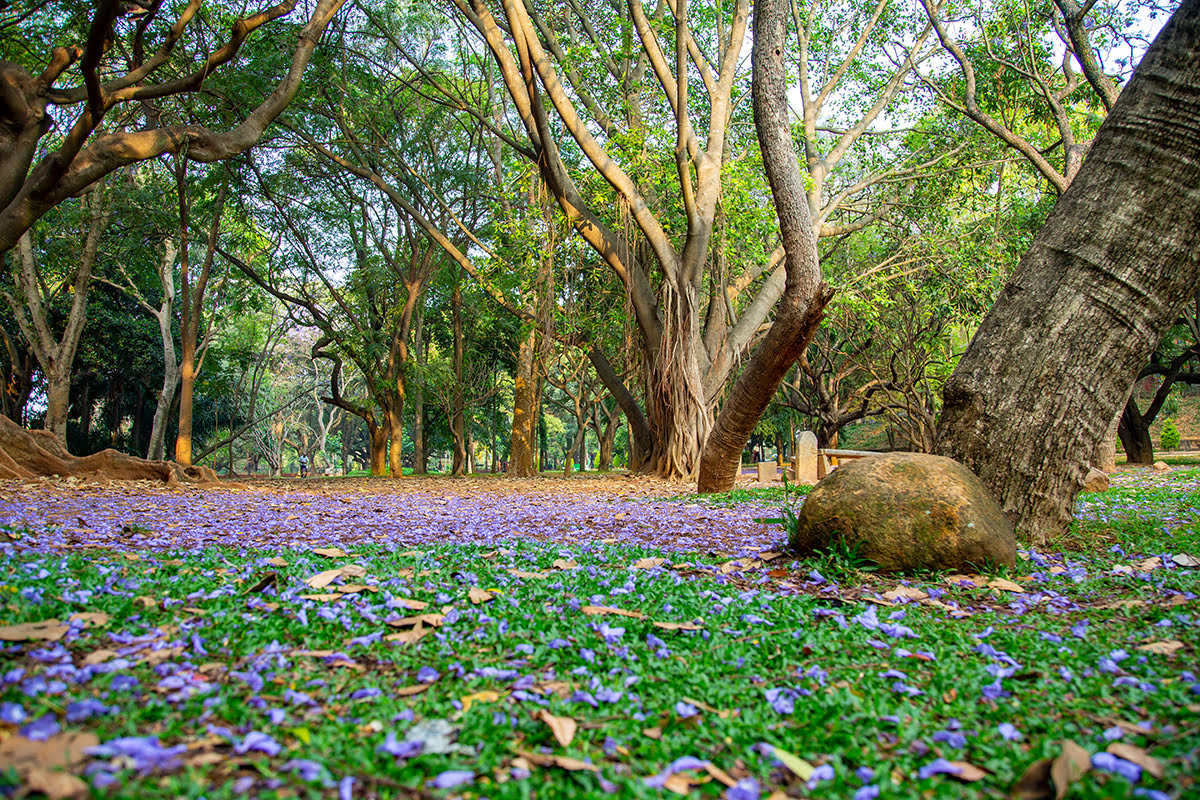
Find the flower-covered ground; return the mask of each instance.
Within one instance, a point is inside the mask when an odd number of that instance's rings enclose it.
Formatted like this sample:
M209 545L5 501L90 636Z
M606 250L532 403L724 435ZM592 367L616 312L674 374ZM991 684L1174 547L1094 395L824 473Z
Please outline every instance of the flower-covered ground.
M130 483L99 487L50 480L0 483L0 793L128 797L659 797L675 793L734 799L793 796L838 798L979 797L1191 797L1200 792L1200 678L1197 592L1200 585L1200 469L1121 472L1110 491L1081 499L1078 526L1058 550L1024 551L1016 568L979 575L876 576L845 553L800 561L783 553L783 531L754 521L782 503L780 490L745 490L702 501L650 480L598 479L261 482L246 489L174 490Z

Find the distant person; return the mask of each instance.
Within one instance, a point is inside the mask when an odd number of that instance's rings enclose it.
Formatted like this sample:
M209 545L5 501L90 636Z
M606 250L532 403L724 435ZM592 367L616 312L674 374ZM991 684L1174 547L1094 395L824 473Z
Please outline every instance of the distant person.
M307 455L301 454L299 458L299 473L301 478L306 478L308 475L308 467L309 463Z

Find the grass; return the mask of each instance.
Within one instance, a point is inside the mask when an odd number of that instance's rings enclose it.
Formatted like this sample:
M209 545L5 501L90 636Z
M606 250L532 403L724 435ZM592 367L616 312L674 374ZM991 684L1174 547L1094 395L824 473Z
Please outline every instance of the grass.
M1200 555L1196 475L1179 470L1162 486L1116 488L1089 500L1065 552L1025 553L1017 567L1003 573L1025 591L989 587L990 574L961 586L938 574L903 580L859 572L845 553L835 574L822 559L729 562L612 545L561 547L528 542L497 549L443 545L402 552L372 545L332 558L304 550L212 548L196 552L31 551L10 544L0 577L1 618L6 626L92 613L57 642L10 642L0 650L0 740L36 722L94 734L102 744L133 736L128 754L93 754L75 767L98 795L117 797L489 797L663 797L665 780L700 797L766 797L773 791L820 798L979 798L1006 795L1033 763L1059 756L1067 738L1095 756L1115 742L1162 763L1163 776L1122 777L1104 757L1070 786L1068 798L1195 796L1200 685L1196 676L1198 570L1177 566L1171 555ZM748 515L780 500L781 488L743 490L703 502L746 505ZM395 623L421 613L444 615L415 643L383 638L412 629ZM319 572L357 565L321 589L309 584ZM978 767L978 775L941 773L948 761ZM901 582L924 599L884 599ZM577 725L564 745L548 719Z

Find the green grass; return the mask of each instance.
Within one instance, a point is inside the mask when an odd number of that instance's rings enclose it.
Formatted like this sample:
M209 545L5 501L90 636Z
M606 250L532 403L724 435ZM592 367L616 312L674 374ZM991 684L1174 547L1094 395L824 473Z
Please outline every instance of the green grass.
M0 670L25 670L0 688L0 703L18 703L31 720L48 713L61 720L73 701L92 699L118 709L65 727L94 732L100 741L145 736L189 748L172 768L140 771L126 758L90 760L114 782L97 797L335 797L338 781L354 776L353 797L599 797L663 797L668 792L645 783L681 757L694 756L732 775L793 796L851 798L864 784L855 771L867 767L882 798L980 798L1005 796L1032 763L1059 755L1064 738L1099 754L1114 736L1163 762L1164 778L1143 777L1139 786L1186 798L1196 791L1200 685L1196 676L1198 570L1126 568L1154 556L1200 552L1200 528L1171 519L1199 506L1185 474L1163 488L1116 488L1089 501L1100 520L1080 522L1065 553L1026 553L1016 567L1001 573L1026 591L949 584L941 574L903 580L931 595L927 602L882 601L898 579L858 572L844 553L837 571L821 558L722 568L710 558L604 546L568 548L531 543L504 550L436 546L403 554L366 546L343 560L300 551L266 552L224 547L195 553L12 552L0 571L0 620L13 624L102 611L109 618L55 643L12 643L0 652ZM397 632L385 620L419 612L386 606L391 597L416 599L449 616L436 631L413 644L354 638ZM449 724L457 749L402 758L380 751L390 732L399 740L433 719ZM376 586L337 601L305 600L307 577L352 562L366 573L337 581ZM1067 798L1132 798L1135 783L1096 768L1071 785ZM100 649L123 650L129 666L79 682L54 682ZM772 757L764 743L831 770L811 787ZM939 757L986 770L975 783L920 772ZM706 502L759 505L783 490L744 489ZM576 720L579 730L563 747L539 713ZM696 780L695 797L719 797L724 787L701 769L681 773ZM429 781L452 769L471 772L474 783L442 791ZM235 752L250 732L266 733L282 750ZM560 755L591 764L597 772L528 763ZM1173 656L1138 649L1164 640L1183 643ZM621 608L643 617L585 614L587 605ZM697 631L665 631L653 622L696 624ZM666 557L661 568L634 568L637 558ZM423 667L439 675L411 696ZM472 587L495 595L478 605L468 597ZM51 686L28 697L23 687L40 680ZM294 770L297 759L317 765L310 776ZM572 569L554 567L564 557L578 562ZM17 728L0 722L0 739ZM301 651L334 651L325 659Z

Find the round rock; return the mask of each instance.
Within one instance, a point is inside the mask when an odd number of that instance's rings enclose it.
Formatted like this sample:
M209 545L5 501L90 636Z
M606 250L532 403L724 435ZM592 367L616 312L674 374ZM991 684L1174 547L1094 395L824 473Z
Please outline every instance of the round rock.
M925 569L962 571L981 568L986 564L1011 565L1016 559L1016 542L1013 528L988 490L972 472L951 458L915 453L890 453L847 461L814 487L801 508L790 546L804 554L828 548L840 538L857 547L860 555L887 571Z

